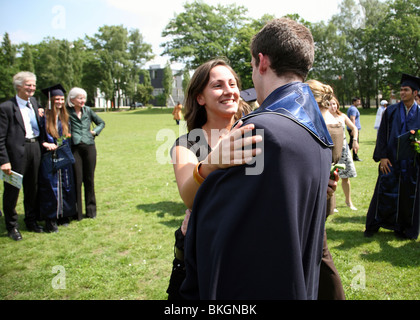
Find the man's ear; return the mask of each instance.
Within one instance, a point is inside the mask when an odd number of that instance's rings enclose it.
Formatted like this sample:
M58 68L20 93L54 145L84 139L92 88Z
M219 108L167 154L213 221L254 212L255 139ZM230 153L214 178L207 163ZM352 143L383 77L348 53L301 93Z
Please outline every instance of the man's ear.
M259 60L259 64L258 69L260 73L261 74L265 73L269 67L270 65L270 61L267 55L264 55L261 53L258 54Z

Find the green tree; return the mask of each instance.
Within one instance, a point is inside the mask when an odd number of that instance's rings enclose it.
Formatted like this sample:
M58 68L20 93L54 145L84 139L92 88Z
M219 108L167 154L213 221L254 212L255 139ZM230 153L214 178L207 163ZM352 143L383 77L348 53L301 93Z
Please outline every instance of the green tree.
M119 26L105 26L99 28L99 32L93 37L87 37L94 51L98 53L98 58L102 61L101 65L104 71L104 81L101 82L101 89L109 99L110 98L115 103L115 107L119 107L122 91L125 91L128 78L129 78L128 70L131 70L133 65L129 62L128 51L128 30L121 25ZM109 87L113 87L112 93ZM113 84L112 86L110 80L112 80ZM110 75L111 79L108 78Z
M313 73L310 77L315 77L333 86L336 94L342 104L349 102L352 96L361 96L363 107L370 107L370 101L376 97L380 86L381 80L380 64L382 59L377 37L377 29L387 10L387 5L382 3L378 0L361 0L357 2L353 0L343 0L339 6L339 13L333 16L327 24L323 22L311 26L312 31L316 45L316 53Z
M401 77L401 73L407 73L415 75L420 75L420 0L395 0L393 1L388 1L389 8L384 18L378 27L378 31L376 34L379 44L380 49L383 54L381 63L386 71L384 75L386 79L386 83L393 88L398 88Z
M154 56L151 53L151 45L143 43L143 39L137 28L130 32L122 26L104 26L99 28L99 32L92 37L87 37L87 40L90 45L90 50L93 50L96 57L101 63L103 79L100 83L100 88L105 94L106 98L116 102L116 107L120 106L121 97L133 96L135 87L134 83L138 83L138 72L141 64Z
M37 88L42 89L51 86L57 83L61 83L66 90L70 89L62 81L63 79L59 78L57 72L58 68L57 63L57 59L59 48L59 40L52 38L46 38L41 42L34 46L34 56L35 72L37 76ZM38 97L45 102L46 98L42 94L40 90L37 90L36 95Z
M318 23L311 24L310 28L314 39L315 47L315 58L313 67L308 77L312 79L316 79L332 86L335 94L340 101L344 101L345 91L345 83L343 80L343 76L345 72L343 60L343 50L345 38L343 35L338 34L338 30L335 24L331 22L326 23L322 21Z
M163 71L163 86L164 92L163 90L164 101L165 101L164 105L166 105L169 98L172 94L173 82L173 74L169 63L167 63Z
M238 6L234 4L212 6L199 1L195 1L184 5L185 12L176 15L168 24L162 33L163 38L168 36L169 40L161 45L164 49L163 55L171 56L171 60L185 63L187 68L194 69L204 62L216 57L225 57L229 60L231 60L232 51L236 42L237 31L250 19L246 17L247 9L242 6Z
M19 69L22 70L33 72L35 72L35 68L32 51L33 51L32 47L28 43L24 43L20 46L22 49L22 54L20 59L19 60Z
M344 38L338 52L340 53L339 57L341 61L341 79L343 79L345 88L345 95L347 102L350 102L352 96L360 96L362 100L363 106L365 100L362 92L361 91L361 84L362 74L361 69L364 65L363 48L362 44L363 30L363 25L361 9L357 2L353 0L343 0L339 7L339 13L331 18L331 22L337 26L337 34Z
M104 93L106 100L110 100L113 103L115 100L115 85L113 79L112 69L110 67L112 63L112 59L108 51L104 50L98 53L98 60L100 69L101 69L99 85L100 90Z
M92 106L94 105L97 92L97 88L103 88L107 86L100 83L106 79L103 70L101 66L101 60L97 59L93 51L89 50L85 50L83 57L82 64L82 72L81 87L85 89L87 93L87 100L86 104ZM111 97L110 93L107 97Z
M364 12L364 27L363 47L365 58L365 66L362 70L364 73L363 77L365 81L362 85L366 88L365 90L367 99L366 100L366 107L370 107L370 102L375 98L376 107L379 107L379 102L378 95L379 91L383 91L383 72L381 64L382 56L383 56L377 36L379 28L378 27L381 22L385 17L388 6L385 4L377 0L360 0L360 2Z
M191 79L189 70L186 68L185 67L183 74L182 87L184 92L186 92L189 84L190 80Z
M16 46L12 44L10 39L8 33L5 33L3 39L0 49L0 101L4 101L12 97L15 93L13 86L12 80L14 75L19 71L16 62L16 54L17 50Z
M150 85L144 84L137 84L136 89L136 91L134 95L134 101L143 103L143 105L146 105L153 97L152 93L153 93L154 88Z
M66 40L60 40L53 38L45 38L41 43L31 46L31 50L33 57L34 66L37 77L37 87L41 89L60 83L64 87L67 92L73 87L78 86L82 86L83 72L83 67L85 56L85 46L83 40L78 40L74 42L70 42ZM42 94L40 90L37 90L36 96L41 99L41 102L46 102L47 98ZM28 63L22 56L21 63Z
M237 31L230 55L229 56L229 60L230 64L235 71L239 76L241 80L241 87L244 89L248 89L254 87L252 80L252 75L251 60L252 56L250 50L250 46L252 38L266 23L274 18L274 16L266 14L262 18L258 19L253 19L248 23L244 25Z
M72 70L73 74L72 85L73 86L83 87L83 76L85 71L84 68L84 63L87 59L87 53L85 41L81 39L79 39L68 44L70 45L71 51L70 53L72 58Z
M154 55L150 52L152 52L152 47L150 44L144 43L143 37L137 28L130 31L128 49L129 53L129 60L132 60L133 65L128 78L128 82L126 94L130 97L132 101L141 101L145 101L143 96L147 96L147 94L150 90L150 88L142 87L139 88L139 81L140 71L144 64L148 61L154 58ZM138 98L138 94L136 95L139 89L142 93L142 99L140 100Z
M154 89L152 85L151 86L151 81L150 74L148 70L141 69L139 72L140 84L137 85L134 101L141 102L145 105L153 98L152 94Z

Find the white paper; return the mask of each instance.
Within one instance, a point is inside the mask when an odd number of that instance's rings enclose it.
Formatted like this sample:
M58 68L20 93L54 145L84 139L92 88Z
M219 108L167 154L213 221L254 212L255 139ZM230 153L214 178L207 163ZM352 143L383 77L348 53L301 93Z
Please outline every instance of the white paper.
M22 185L22 183L23 175L20 174L11 170L12 174L10 175L5 174L1 169L0 171L0 179L10 184L19 189L21 189Z

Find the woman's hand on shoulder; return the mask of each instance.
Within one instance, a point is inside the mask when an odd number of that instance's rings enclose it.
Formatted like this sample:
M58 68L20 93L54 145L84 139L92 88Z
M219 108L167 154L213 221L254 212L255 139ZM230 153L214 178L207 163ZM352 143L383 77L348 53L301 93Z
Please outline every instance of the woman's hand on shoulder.
M256 135L252 136L250 133L255 128L254 124L249 124L242 126L243 122L239 121L235 127L227 134L221 138L215 148L208 156L208 163L220 169L244 164L251 161L254 156L261 154L262 150L261 148L251 148L250 146L262 141L264 138L260 135Z

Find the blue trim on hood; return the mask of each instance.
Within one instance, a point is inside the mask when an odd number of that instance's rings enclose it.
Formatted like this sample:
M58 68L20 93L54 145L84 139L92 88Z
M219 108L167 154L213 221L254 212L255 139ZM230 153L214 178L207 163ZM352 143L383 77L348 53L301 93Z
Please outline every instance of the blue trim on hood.
M333 142L318 106L308 84L300 82L292 82L276 89L267 97L259 108L242 119L255 116L262 113L276 113L287 117L301 125L317 138L325 145L329 147L333 147Z

